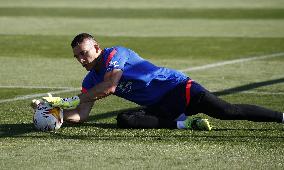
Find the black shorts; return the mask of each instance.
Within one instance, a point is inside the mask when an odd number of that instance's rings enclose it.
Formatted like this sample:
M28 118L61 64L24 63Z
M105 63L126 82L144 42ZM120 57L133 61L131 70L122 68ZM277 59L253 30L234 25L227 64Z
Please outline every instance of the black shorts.
M200 98L207 90L199 84L196 82L189 79L188 80L181 83L173 89L164 95L160 101L152 105L146 107L145 110L146 114L155 115L155 116L170 119L176 119L180 114L185 113L186 115L190 114L190 108L197 104L199 102Z

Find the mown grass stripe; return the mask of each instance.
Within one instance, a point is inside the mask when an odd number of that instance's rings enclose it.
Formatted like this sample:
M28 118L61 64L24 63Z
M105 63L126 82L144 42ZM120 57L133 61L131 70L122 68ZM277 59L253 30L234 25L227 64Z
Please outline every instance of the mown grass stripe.
M268 59L270 58L284 56L284 52L280 53L278 53L266 55L260 56L253 56L246 58L239 59L226 61L219 62L211 64L204 65L202 66L193 67L180 70L180 71L184 72L193 71L203 70L211 68L213 68L217 67L231 64L242 63L251 61L256 60Z
M19 16L56 17L94 18L177 18L181 19L190 18L218 19L284 19L284 9L132 9L126 8L120 9L98 8L100 9L92 8L36 8L4 7L0 7L0 16Z
M134 50L144 58L154 60L184 60L191 61L202 57L204 65L209 60L213 62L216 60L226 60L235 59L244 56L268 54L284 51L284 38L239 38L205 37L201 38L197 37L116 37L98 36L94 34L96 38L101 44L101 48L117 45L125 46ZM4 44L0 48L1 53L0 57L7 57L24 58L31 57L36 58L40 57L49 58L66 58L70 59L73 58L70 43L74 35L68 36L48 35L44 36L40 35L0 35L0 44ZM4 60L0 58L0 62L7 63L10 59ZM179 68L184 68L187 66L183 66Z
M24 86L10 85L12 86L4 85L0 85L0 88L17 88L32 89L62 89L69 90L67 89L72 90L74 90L74 87L57 87L53 86L55 87L49 86L28 86L22 85Z
M284 92L268 92L254 91L244 91L239 93L250 94L265 95L284 95Z
M61 18L44 17L40 18L36 17L0 17L0 34L12 34L35 35L75 35L81 32L94 32L98 35L118 36L141 37L186 37L190 36L195 37L284 37L283 26L284 28L284 20L274 19L261 20L245 19L231 20L209 19L129 19L117 19L111 18L104 19L100 18L94 19L86 18L69 18L59 17Z
M5 7L46 7L44 8L53 7L64 8L68 7L83 8L125 8L125 7L133 9L142 9L146 8L150 9L161 8L190 8L188 9L197 8L246 8L244 9L251 8L283 8L284 4L283 0L213 0L215 1L209 0L178 0L174 2L171 0L137 0L133 1L129 0L95 0L97 1L89 0L59 0L61 1L55 0L42 1L36 0L11 0L9 1L0 1L0 6Z
M38 93L40 94L26 95L22 96L9 99L0 100L0 103L12 102L16 101L29 99L36 98L40 97L47 96L47 93ZM69 89L57 91L52 91L48 93L55 94L60 94L64 93L73 92L80 90L78 87L77 89L76 88L70 89Z

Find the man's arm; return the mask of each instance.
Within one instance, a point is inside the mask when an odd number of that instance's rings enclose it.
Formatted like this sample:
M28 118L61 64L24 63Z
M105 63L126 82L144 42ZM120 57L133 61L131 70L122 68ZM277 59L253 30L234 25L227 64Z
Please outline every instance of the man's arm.
M77 123L84 122L89 116L89 114L94 104L94 102L89 102L85 103L79 104L77 108L75 109L68 110L64 109L63 113L64 117L64 121L65 121L73 123Z
M76 109L66 110L65 108L64 113L64 120L74 123L77 123L85 121L89 116L89 114L94 104L94 101L102 98L114 93L120 79L122 75L122 70L118 69L113 70L113 71L106 73L104 77L104 81L98 84L94 87L89 90L85 93L82 93L78 95L80 99L80 103Z
M86 93L83 93L79 95L81 105L83 103L85 103L92 102L99 99L103 98L109 95L114 93L120 79L122 75L123 71L119 69L115 69L105 74L103 82L100 83L95 86L87 91Z
M86 103L94 102L94 101L102 98L114 93L118 84L119 81L122 75L123 71L119 69L115 69L105 74L104 79L101 83L99 83L92 88L88 90L84 93L79 94L78 96L74 96L70 98L67 98L53 97L50 95L47 97L43 97L42 99L47 102L54 107L59 107L65 109L72 109L76 108L80 105Z

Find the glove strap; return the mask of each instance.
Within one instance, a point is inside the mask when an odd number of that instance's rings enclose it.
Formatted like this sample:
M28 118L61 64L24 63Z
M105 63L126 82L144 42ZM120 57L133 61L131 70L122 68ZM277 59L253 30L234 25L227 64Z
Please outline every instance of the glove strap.
M74 96L70 98L62 98L61 103L60 102L59 107L63 108L64 109L75 109L80 103L80 98L78 96Z

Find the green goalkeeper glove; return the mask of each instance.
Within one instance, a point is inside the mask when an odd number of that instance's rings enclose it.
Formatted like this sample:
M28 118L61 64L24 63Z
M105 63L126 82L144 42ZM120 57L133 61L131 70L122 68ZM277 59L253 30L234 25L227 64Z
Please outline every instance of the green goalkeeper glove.
M43 100L47 102L53 107L58 107L64 109L74 109L79 105L80 101L80 100L78 96L74 96L70 98L53 97L50 93L47 94L50 96L46 97L42 97Z

